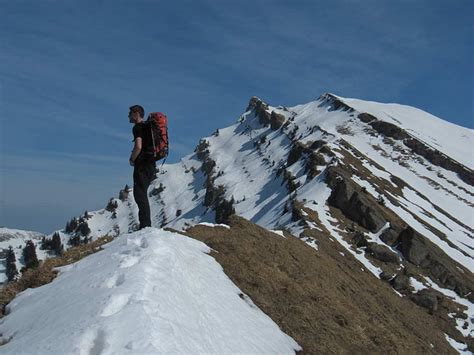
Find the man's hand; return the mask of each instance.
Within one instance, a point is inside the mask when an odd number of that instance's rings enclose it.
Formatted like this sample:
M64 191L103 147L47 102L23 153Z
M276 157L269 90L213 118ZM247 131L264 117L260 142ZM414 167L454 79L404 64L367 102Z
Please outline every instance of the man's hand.
M135 164L133 160L131 159L129 159L129 164L133 167Z

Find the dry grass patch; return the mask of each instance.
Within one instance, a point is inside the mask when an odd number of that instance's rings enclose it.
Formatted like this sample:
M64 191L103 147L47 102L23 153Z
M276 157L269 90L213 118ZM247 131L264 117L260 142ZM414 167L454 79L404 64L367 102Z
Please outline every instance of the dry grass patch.
M282 330L294 338L303 348L303 353L449 353L456 353L449 346L433 319L424 310L394 293L390 286L361 269L362 265L339 244L331 241L324 233L306 230L305 234L318 240L318 252L297 238L283 238L237 216L230 216L230 229L196 226L186 231L188 235L204 242L213 249L212 255L222 266L225 272L238 287L251 298L253 302L276 322Z

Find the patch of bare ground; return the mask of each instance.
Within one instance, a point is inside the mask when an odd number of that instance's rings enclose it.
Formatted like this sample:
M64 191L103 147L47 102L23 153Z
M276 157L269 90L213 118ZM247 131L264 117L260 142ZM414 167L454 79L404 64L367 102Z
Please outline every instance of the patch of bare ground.
M389 285L360 269L362 265L339 244L330 241L330 237L315 230L305 230L305 234L318 240L318 252L297 238L282 238L240 217L231 216L229 220L230 229L196 226L186 231L187 235L204 242L213 249L212 254L235 284L245 293L288 334L294 338L303 348L303 353L311 354L316 353L456 353L448 344L433 317L410 301L395 294Z
M94 241L84 245L73 247L65 251L62 256L47 259L41 262L39 266L35 268L26 269L22 274L19 280L10 282L2 289L0 291L0 317L5 316L6 305L14 299L17 294L29 288L35 288L46 284L52 282L58 273L55 268L71 264L78 261L87 256L102 250L101 246L111 241L114 238L109 236L104 236Z

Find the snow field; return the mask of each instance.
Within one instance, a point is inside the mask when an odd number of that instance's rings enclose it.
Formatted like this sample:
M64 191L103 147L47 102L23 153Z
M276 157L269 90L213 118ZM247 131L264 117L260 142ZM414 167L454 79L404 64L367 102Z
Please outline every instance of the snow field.
M251 302L227 277L218 263L207 254L210 250L205 244L182 235L151 228L147 228L134 233L123 235L106 245L104 250L66 267L60 268L60 275L51 283L36 289L28 289L17 296L8 307L10 313L0 321L0 331L2 339L10 341L1 347L2 354L37 353L75 354L168 353L292 353L300 348L294 340L282 332L275 323Z

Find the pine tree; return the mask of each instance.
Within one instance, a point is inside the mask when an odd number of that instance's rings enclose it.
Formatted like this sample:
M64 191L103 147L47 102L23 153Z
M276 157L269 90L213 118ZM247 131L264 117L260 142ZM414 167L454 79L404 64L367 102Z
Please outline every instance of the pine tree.
M36 254L36 248L32 240L27 240L26 245L23 249L23 256L25 263L25 267L28 268L34 268L40 265Z
M58 255L62 255L63 251L63 245L61 241L61 238L58 232L55 232L52 238L51 245L51 249Z
M8 281L12 281L16 279L18 272L16 265L16 259L15 254L11 245L7 251L6 262L6 273L8 280Z
M88 236L91 232L91 231L88 225L87 221L83 221L78 227L78 232L83 236Z
M75 236L69 239L69 244L72 246L79 246L81 243L81 239L79 234L76 234Z
M45 237L47 236L43 236L40 243L40 249L44 250L48 250L49 248L49 240Z
M78 225L78 221L77 218L74 217L71 221L67 223L65 231L67 233L73 233L76 229Z

